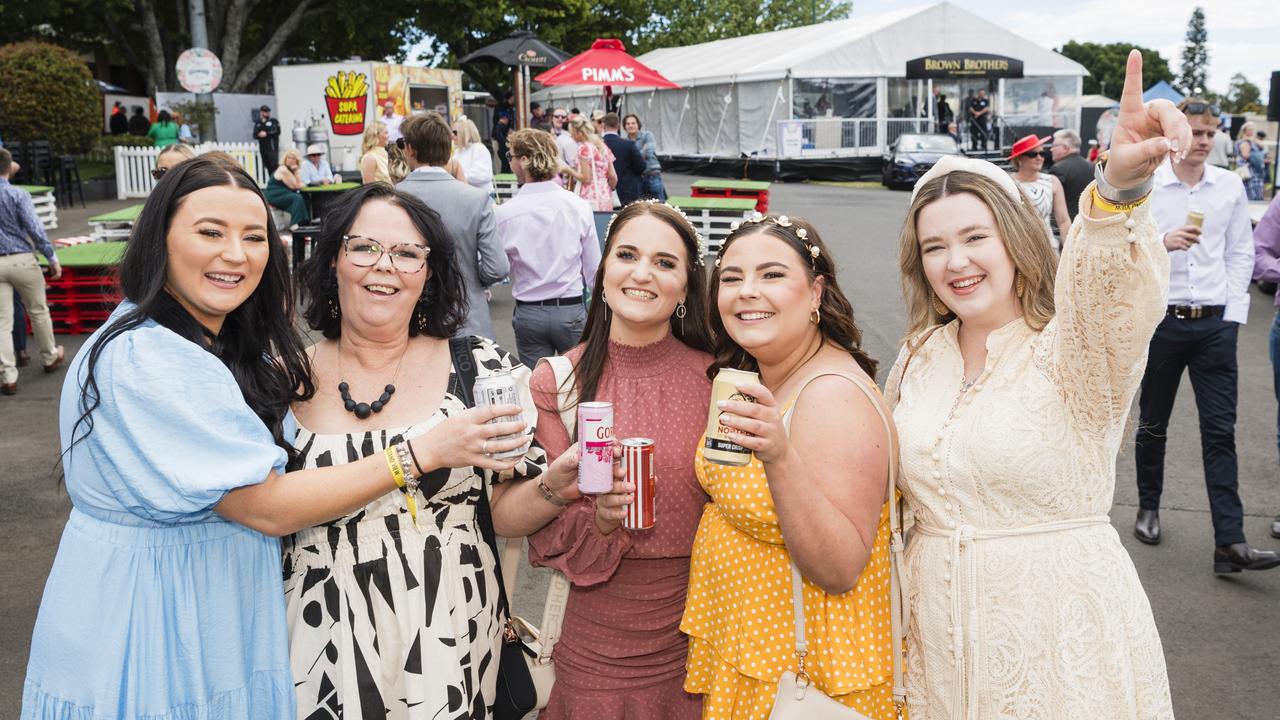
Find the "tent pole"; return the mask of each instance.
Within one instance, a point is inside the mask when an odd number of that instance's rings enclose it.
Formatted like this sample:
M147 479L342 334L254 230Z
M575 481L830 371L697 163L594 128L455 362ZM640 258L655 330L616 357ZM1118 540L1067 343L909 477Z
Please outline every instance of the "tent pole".
M732 102L732 96L729 103L722 103L722 111L715 138L712 148L708 156L710 159L719 147L719 141L724 122L729 106ZM736 81L731 81L729 92L731 97L736 85Z
M770 131L778 102L780 99L785 101L783 87L786 79L780 80L778 89L771 107L771 111L765 124L763 133L758 146L758 151L763 152L766 148L766 140Z

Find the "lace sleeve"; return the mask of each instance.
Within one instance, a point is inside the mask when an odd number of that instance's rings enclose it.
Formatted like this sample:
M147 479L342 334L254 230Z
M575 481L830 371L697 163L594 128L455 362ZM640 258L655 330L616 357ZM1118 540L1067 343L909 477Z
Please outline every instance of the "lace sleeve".
M1043 331L1037 361L1054 376L1078 428L1086 433L1107 432L1125 419L1143 374L1150 340L1167 309L1169 261L1147 203L1128 216L1121 214L1101 219L1090 219L1091 194L1086 190L1079 215L1073 225L1057 273L1055 297L1056 316Z

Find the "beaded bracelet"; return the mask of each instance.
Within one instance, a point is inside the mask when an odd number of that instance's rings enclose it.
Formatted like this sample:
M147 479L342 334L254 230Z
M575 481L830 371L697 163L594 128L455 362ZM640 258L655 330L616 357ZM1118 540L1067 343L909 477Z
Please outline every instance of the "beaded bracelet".
M416 526L416 497L420 482L419 477L407 469L411 462L410 452L407 443L396 443L391 446L394 450L401 465L404 469L405 481L403 488L406 498L406 503L412 518Z

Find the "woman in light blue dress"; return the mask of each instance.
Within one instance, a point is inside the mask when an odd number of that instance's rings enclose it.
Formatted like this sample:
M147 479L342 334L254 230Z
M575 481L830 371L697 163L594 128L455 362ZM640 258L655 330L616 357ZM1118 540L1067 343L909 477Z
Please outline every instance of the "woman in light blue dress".
M287 259L259 189L243 170L216 159L196 158L169 171L149 197L120 267L125 301L72 362L63 391L59 415L66 485L73 504L37 618L25 682L22 719L96 720L125 718L227 720L292 718L296 712L277 537L342 516L397 488L389 460L379 455L346 465L284 474L289 455L288 404L313 394L308 363L293 325ZM521 423L484 424L492 417L520 412L514 405L460 414L403 444L414 475L461 464L505 472L515 463L485 456L521 446L523 438L500 440L495 436L523 430Z

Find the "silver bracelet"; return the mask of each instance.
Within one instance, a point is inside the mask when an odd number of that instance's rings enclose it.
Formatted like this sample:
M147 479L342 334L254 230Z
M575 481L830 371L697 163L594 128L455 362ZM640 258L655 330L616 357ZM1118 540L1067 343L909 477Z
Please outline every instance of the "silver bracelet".
M1105 177L1105 160L1101 160L1095 164L1095 170L1094 174L1097 192L1105 199L1116 204L1130 203L1145 197L1150 193L1154 185L1154 176L1150 176L1140 185L1130 188L1119 188L1109 183Z
M402 442L393 445L397 456L404 471L405 485L404 490L407 494L416 495L420 483L420 479L414 472L414 465L406 443Z

